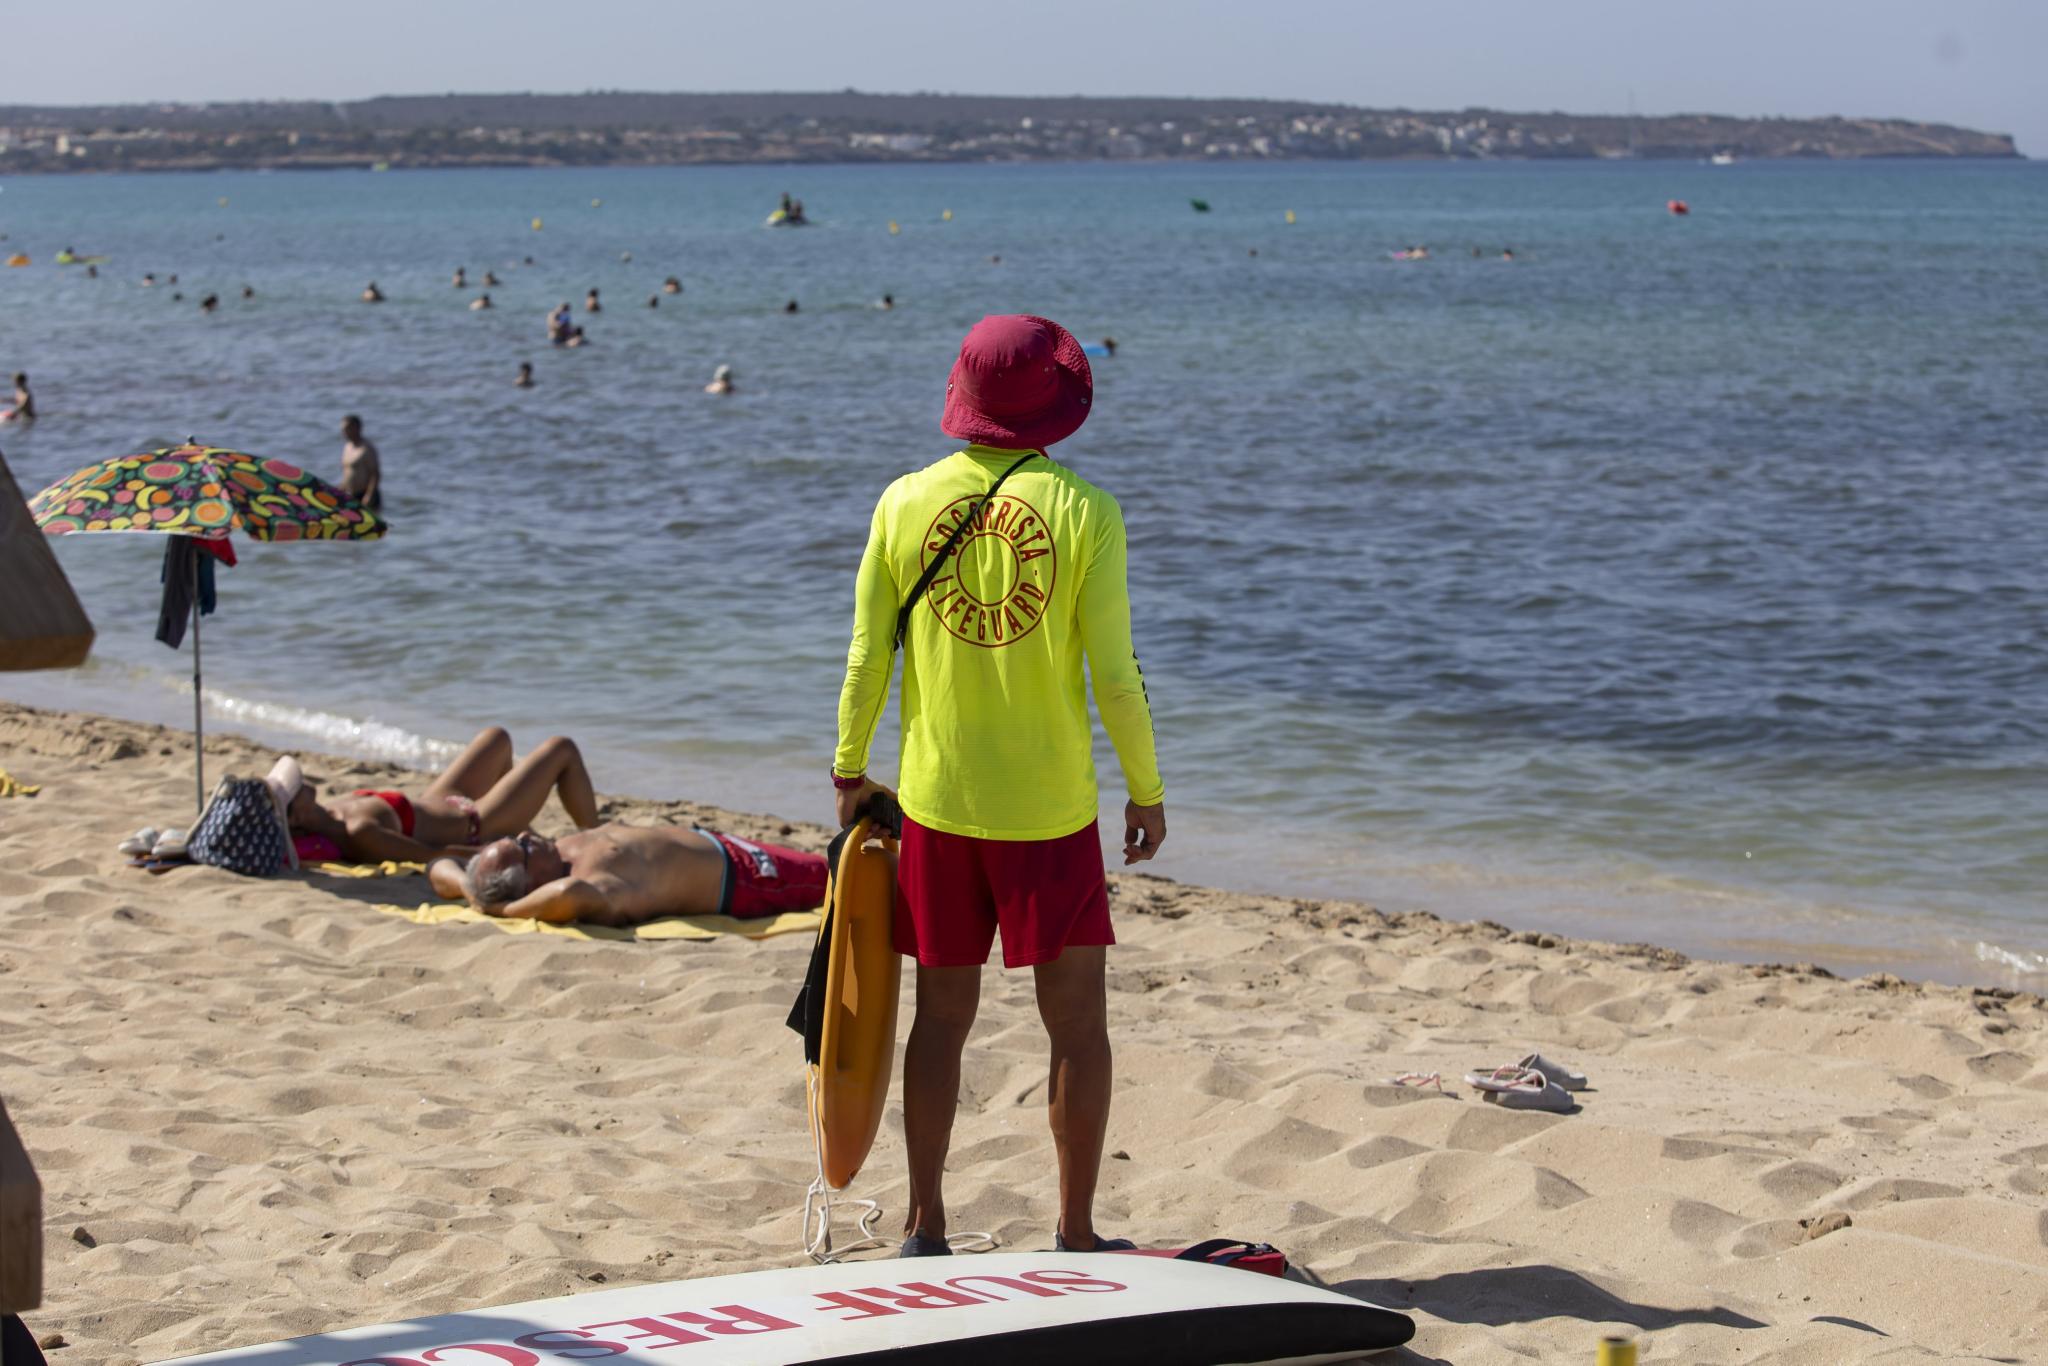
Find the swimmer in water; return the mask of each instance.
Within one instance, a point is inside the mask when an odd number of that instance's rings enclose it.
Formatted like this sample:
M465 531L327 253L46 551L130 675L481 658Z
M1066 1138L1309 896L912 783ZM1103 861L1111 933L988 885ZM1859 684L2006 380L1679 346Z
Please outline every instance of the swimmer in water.
M359 296L361 301L369 303L382 303L385 297L374 281L370 281Z
M786 314L795 314L799 312L799 306L798 301L794 299L790 299L785 304L782 311Z
M241 287L240 293L240 297L245 300L252 299L255 297L255 292L252 286L245 284Z
M514 383L515 387L525 389L534 387L533 368L531 362L521 362Z
M487 269L482 279L482 286L488 288L499 286L500 282L493 272Z
M716 368L712 380L704 388L705 393L727 395L735 392L732 367L728 364L721 364Z
M550 343L558 345L566 345L573 329L570 322L571 306L568 301L563 301L547 317L547 333Z
M491 309L493 305L489 293L483 293L469 303L468 308L472 311L481 311Z
M461 289L467 287L466 268L458 266L454 272L451 283L453 288Z
M1515 253L1511 247L1504 247L1501 254L1501 260L1511 262L1515 260Z
M17 422L33 422L37 415L33 396L30 390L28 376L22 372L17 372L13 377L13 407L6 420Z
M599 290L594 287L588 291L584 305L585 311L591 313L597 313L602 311L602 307L599 301Z
M682 287L677 277L669 276L664 281L661 287L662 293L674 295L683 292Z
M202 299L199 304L199 308L202 313L211 315L217 311L219 304L219 299L217 294L209 292Z
M141 281L141 287L154 287L157 283L156 278L153 272L146 272Z
M99 278L99 273L96 264L88 263L86 274L86 278L95 279Z
M646 308L654 309L659 307L659 295L649 295L646 304Z
M880 310L892 310L895 306L892 294L885 293L876 303L875 307Z
M1107 356L1113 358L1117 350L1117 341L1112 337L1103 337L1102 344Z

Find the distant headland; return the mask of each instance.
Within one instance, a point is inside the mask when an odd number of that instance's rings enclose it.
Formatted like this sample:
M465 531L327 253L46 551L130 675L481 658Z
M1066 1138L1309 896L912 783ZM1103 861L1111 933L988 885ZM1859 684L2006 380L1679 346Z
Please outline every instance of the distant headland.
M73 171L1046 160L1748 159L2020 156L2010 135L1894 119L1596 115L1491 111L1430 112L1258 99L1017 97L846 92L835 93L671 94L625 93L390 96L351 102L174 103L86 107L0 106L0 173Z

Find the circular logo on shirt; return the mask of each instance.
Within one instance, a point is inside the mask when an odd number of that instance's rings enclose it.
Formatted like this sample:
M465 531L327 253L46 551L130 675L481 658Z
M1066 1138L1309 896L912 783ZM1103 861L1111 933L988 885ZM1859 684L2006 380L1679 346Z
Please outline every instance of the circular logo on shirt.
M1057 550L1043 518L1024 500L1001 491L986 506L982 506L929 587L924 602L952 634L962 641L987 648L999 648L1031 634L1047 610L1057 571ZM926 532L919 567L930 565L969 510L980 504L981 494L963 496L942 508Z

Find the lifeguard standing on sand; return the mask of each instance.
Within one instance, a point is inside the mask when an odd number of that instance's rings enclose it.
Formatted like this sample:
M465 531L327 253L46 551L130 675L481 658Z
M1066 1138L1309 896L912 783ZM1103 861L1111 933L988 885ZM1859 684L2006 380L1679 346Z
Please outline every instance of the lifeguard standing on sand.
M1032 967L1040 1013L1050 1038L1049 1115L1061 1176L1057 1247L1074 1251L1128 1249L1129 1242L1097 1237L1092 1212L1110 1100L1112 1067L1106 1024L1105 947L1114 942L1096 819L1098 800L1082 662L1127 781L1125 864L1152 858L1166 836L1163 797L1147 696L1131 640L1124 523L1117 501L1048 457L1046 448L1077 430L1089 414L1093 381L1081 347L1065 329L1041 317L987 316L965 338L948 387L942 430L971 445L893 483L878 502L857 579L854 628L840 704L833 777L842 828L875 784L864 776L875 729L887 699L895 645L904 647L899 800L904 813L896 949L917 959L916 1012L904 1059L904 1117L911 1190L903 1256L948 1254L942 1176L957 1105L962 1051L978 1007L981 968L999 931L1006 968Z

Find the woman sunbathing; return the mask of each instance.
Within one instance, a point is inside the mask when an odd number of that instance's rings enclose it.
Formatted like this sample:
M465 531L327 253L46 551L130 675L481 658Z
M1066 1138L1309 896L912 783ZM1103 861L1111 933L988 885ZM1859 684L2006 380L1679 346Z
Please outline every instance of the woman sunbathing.
M302 860L339 862L424 861L439 857L471 857L486 843L524 831L554 792L578 829L588 829L600 823L589 773L574 741L558 736L547 740L515 764L511 739L503 728L493 727L481 732L461 755L415 799L397 791L361 790L320 804L317 789L292 757L281 758L267 779L283 805Z

